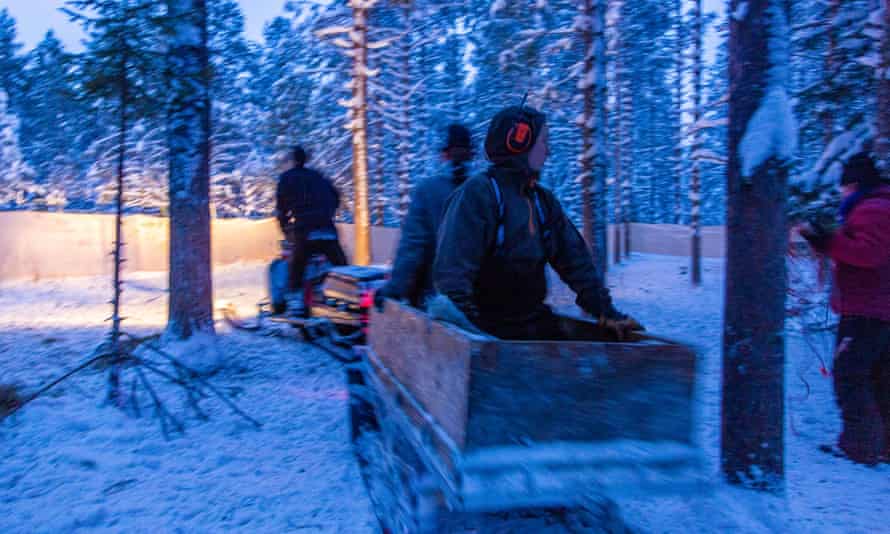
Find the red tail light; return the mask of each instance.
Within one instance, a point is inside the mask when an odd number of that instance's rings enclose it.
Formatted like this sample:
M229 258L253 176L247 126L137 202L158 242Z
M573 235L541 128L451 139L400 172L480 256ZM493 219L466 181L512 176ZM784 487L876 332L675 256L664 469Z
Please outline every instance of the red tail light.
M364 292L360 299L360 304L361 308L370 309L373 305L373 294L370 292Z

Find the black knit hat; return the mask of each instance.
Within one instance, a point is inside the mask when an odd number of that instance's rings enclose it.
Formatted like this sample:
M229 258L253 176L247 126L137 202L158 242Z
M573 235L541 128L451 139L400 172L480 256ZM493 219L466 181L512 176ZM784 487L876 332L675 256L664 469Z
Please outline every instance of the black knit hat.
M867 152L862 152L851 157L844 166L842 175L840 181L841 185L847 185L856 184L863 188L869 188L878 186L882 183L881 176L873 158Z
M454 123L454 124L449 125L447 129L446 142L442 149L444 151L454 148L472 149L472 136L470 130L461 124Z
M301 146L295 146L292 150L292 156L294 163L297 167L303 167L307 160L307 155L305 149Z
M521 107L513 106L505 109L496 114L490 124L485 143L485 149L487 157L492 163L496 164L520 158L524 160L531 149L535 144L546 123L546 116L535 109L525 106Z

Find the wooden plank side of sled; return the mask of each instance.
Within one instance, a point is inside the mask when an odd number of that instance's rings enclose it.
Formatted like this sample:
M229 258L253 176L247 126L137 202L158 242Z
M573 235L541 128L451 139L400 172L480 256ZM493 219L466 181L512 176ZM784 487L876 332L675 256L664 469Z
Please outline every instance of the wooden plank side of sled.
M484 342L457 329L433 320L416 309L394 302L388 302L385 313L374 312L369 322L369 344L374 353L392 374L403 384L460 448L464 448L466 437L471 360L481 349Z
M604 335L596 324L579 318L563 317L564 324L577 340L516 342L481 338L434 320L414 308L389 302L385 313L376 313L370 320L369 347L462 450L533 442L627 440L692 442L693 407L696 355L684 346L654 339L644 339L631 343L607 343L594 340Z
M430 471L438 475L443 496L451 506L466 510L496 510L530 506L569 506L592 495L631 495L650 492L676 494L703 487L700 454L693 442L693 397L696 367L696 355L684 346L659 339L641 338L631 343L602 342L603 333L595 323L568 317L563 319L576 340L516 342L483 338L432 320L416 309L390 302L384 313L376 313L370 320L369 344L363 358L370 388L380 397L385 413L378 414L406 435Z
M460 476L461 450L451 437L423 407L419 401L383 363L374 352L366 347L361 347L356 350L362 357L363 373L375 406L381 426L387 431L396 433L411 444L424 463L427 470L436 476L444 497L457 506L460 498Z
M520 443L577 442L599 442L617 440L637 440L643 442L673 442L691 444L693 431L692 402L695 373L695 357L682 347L656 342L635 343L557 342L500 342L484 347L478 357L472 359L466 444L468 449Z

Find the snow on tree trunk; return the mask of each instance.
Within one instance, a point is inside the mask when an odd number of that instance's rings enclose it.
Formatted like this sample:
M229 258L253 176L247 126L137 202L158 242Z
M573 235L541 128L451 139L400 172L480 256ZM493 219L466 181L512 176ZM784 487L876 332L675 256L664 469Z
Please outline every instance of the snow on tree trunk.
M402 93L396 114L397 122L396 127L398 142L398 158L397 171L398 193L398 213L401 221L407 214L410 201L411 184L411 150L413 145L411 116L412 94L412 41L414 32L412 23L413 9L413 0L405 0L400 4L401 27L403 34L398 43L399 62L397 75L398 85L397 91Z
M367 134L367 91L369 71L367 61L368 57L367 12L377 0L350 0L349 6L353 11L353 28L349 35L352 43L353 73L351 111L351 122L353 158L354 209L353 214L355 230L355 245L353 262L358 265L368 265L371 261L371 247L368 173Z
M113 257L113 270L112 325L110 337L112 364L109 370L109 388L108 397L112 402L117 403L121 402L120 387L120 360L122 356L120 345L121 327L121 310L123 250L123 234L122 230L126 155L127 121L127 112L129 104L129 82L127 74L128 60L125 50L121 55L119 73L120 96L118 114L119 118L118 131L117 164L115 206L115 225Z
M722 444L721 457L722 470L729 482L761 490L780 491L784 484L784 374L784 318L785 314L787 226L786 212L788 164L795 148L796 126L787 93L789 53L788 2L784 0L732 0L730 11L738 14L730 20L730 68L729 145L727 225L727 254L723 348Z
M623 195L624 147L623 126L625 119L624 97L623 93L624 73L622 69L622 39L621 34L620 15L623 4L623 0L611 0L609 8L612 12L611 33L609 41L609 57L613 58L612 73L612 87L614 87L615 127L618 135L614 142L613 216L613 260L614 264L620 264L623 258L622 251L622 221Z
M205 0L168 0L168 15L171 21L172 34L167 58L170 93L168 121L170 223L170 255L168 335L181 339L189 338L199 332L214 333L212 302L210 214L209 203L210 121L209 56L207 46L207 13Z
M878 134L875 146L875 151L880 162L885 179L890 179L890 0L882 0L883 16L883 28L881 44L881 65L878 71Z
M840 0L829 0L829 4L828 8L829 18L827 22L827 32L828 42L824 62L825 80L831 88L833 84L836 61L838 28L836 28L837 21L840 9ZM827 147L831 144L834 134L835 121L834 104L829 100L822 103L823 108L821 116L823 131L823 138L824 146Z
M631 227L633 204L632 170L634 162L631 140L633 134L632 121L635 116L634 109L633 95L630 87L626 85L622 88L623 102L621 108L623 112L619 127L620 142L627 146L627 169L621 185L622 191L622 205L621 210L624 233L624 255L630 259L632 242ZM626 68L622 62L619 79L625 82L629 81L629 76L625 76Z
M684 166L682 141L683 131L682 111L684 99L683 83L685 71L685 45L686 41L684 31L683 10L684 0L675 0L675 68L674 91L674 123L675 135L673 140L674 146L674 224L684 224L682 197L682 181Z
M691 207L690 211L691 241L691 281L694 286L699 286L701 282L701 229L700 225L701 215L701 166L699 157L693 157L689 196ZM702 71L703 67L702 46L703 37L702 16L702 0L695 0L693 17L694 21L693 38L694 42L693 51L693 123L698 125L702 117ZM697 127L693 132L692 145L693 154L698 153L702 147L702 141L700 131Z
M608 264L607 237L607 222L605 177L607 170L605 148L606 65L604 32L605 28L605 0L585 0L579 4L584 25L582 31L585 54L582 74L577 86L583 93L583 111L578 120L582 138L582 153L579 159L581 171L579 178L582 188L582 223L583 235L594 256L598 272L605 274Z
M383 144L384 132L384 119L381 115L374 123L374 136L375 142L370 145L375 154L374 207L374 224L381 226L385 225L385 163Z

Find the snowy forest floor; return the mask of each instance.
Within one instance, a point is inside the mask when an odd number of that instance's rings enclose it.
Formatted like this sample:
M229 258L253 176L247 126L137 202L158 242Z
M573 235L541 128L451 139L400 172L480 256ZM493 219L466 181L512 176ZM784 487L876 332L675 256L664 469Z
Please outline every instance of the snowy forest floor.
M375 532L375 521L349 446L344 375L342 367L320 351L289 341L221 329L219 345L229 365L211 382L235 396L240 406L266 425L258 432L214 399L203 403L212 419L205 423L188 416L178 391L161 389L171 408L185 419L187 434L166 443L154 418L132 419L102 404L105 391L103 375L93 370L77 376L0 425L0 532L68 532L81 529L117 532ZM823 357L830 357L830 339L806 340L792 334L788 335L786 444L787 494L783 500L716 485L711 495L652 499L620 503L626 520L640 532L880 532L890 523L890 466L868 469L818 452L819 444L832 443L840 426L829 380L822 376L813 345ZM722 296L722 261L706 259L704 287L690 290L684 258L639 255L609 275L619 308L640 318L652 332L693 343L702 350L697 408L699 438L711 473L718 473ZM102 339L106 329L108 281L99 277L0 284L0 383L17 383L30 389L55 377L84 359ZM162 329L167 311L164 274L131 274L125 295L126 329L138 335ZM263 294L264 266L254 264L226 267L215 272L216 303L233 302L245 316ZM553 290L557 306L572 305L563 287Z

